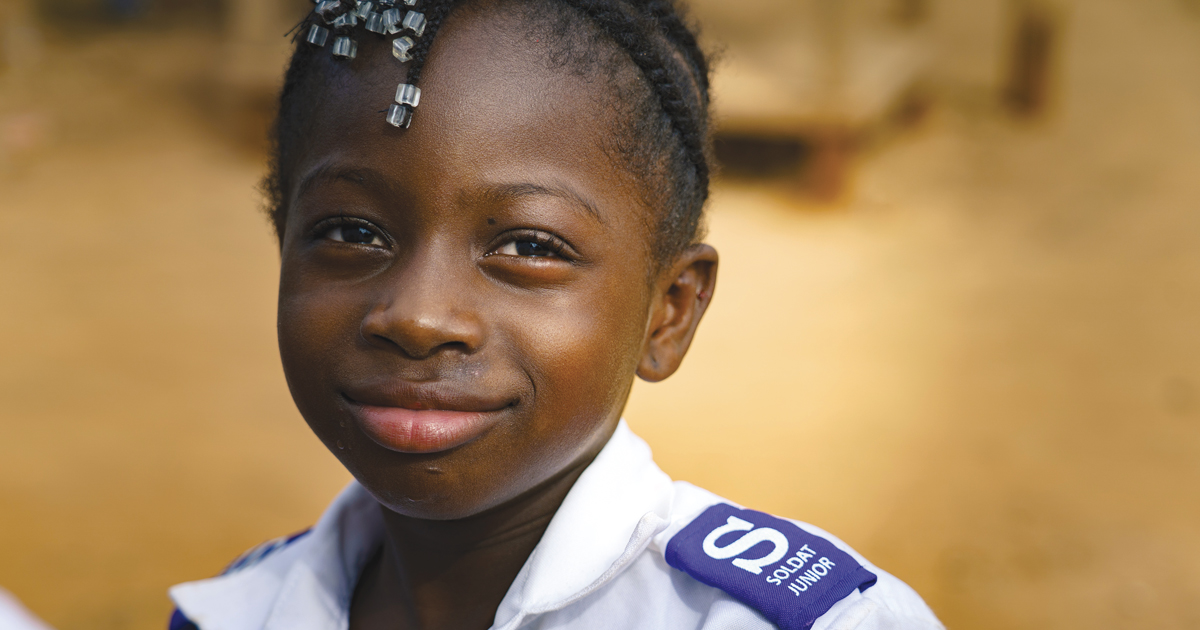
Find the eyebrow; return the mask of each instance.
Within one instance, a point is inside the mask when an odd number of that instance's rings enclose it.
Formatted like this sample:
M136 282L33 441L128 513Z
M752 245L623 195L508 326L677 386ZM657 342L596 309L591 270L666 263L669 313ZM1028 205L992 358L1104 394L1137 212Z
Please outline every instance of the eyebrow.
M326 163L315 168L302 178L297 189L296 197L300 197L318 183L330 181L345 181L369 188L390 191L391 187L385 179L377 172L368 168L343 167L330 163Z
M565 200L578 209L583 211L600 224L605 224L600 212L594 204L569 186L549 186L524 182L522 183L503 184L490 187L484 195L488 202L501 203L531 196L550 196Z

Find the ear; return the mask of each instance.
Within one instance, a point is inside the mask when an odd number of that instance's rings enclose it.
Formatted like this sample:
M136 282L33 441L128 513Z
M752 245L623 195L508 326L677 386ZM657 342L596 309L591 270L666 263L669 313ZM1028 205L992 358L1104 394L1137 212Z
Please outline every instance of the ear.
M715 288L718 264L718 252L707 243L690 246L661 277L654 289L647 333L637 371L638 376L647 382L656 382L667 378L678 369L689 347L700 321L712 299Z

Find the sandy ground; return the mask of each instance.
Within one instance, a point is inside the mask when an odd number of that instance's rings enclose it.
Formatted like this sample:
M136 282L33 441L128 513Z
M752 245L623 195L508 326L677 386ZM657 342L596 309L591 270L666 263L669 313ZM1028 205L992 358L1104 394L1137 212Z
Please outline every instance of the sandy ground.
M1049 120L1035 125L1011 123L971 93L948 91L923 124L862 159L851 199L839 208L814 207L778 187L726 182L713 195L710 240L723 254L719 292L686 365L666 384L636 387L627 414L667 471L751 506L806 520L833 531L921 591L951 628L1200 628L1200 176L1200 18L1170 0L1086 0L1074 6L1059 105ZM276 254L253 192L262 157L229 141L207 110L213 39L204 33L128 33L53 41L35 77L0 77L0 110L10 138L34 137L0 164L0 582L61 630L164 627L167 585L208 575L253 543L308 526L348 477L310 434L292 406L279 369L273 331Z

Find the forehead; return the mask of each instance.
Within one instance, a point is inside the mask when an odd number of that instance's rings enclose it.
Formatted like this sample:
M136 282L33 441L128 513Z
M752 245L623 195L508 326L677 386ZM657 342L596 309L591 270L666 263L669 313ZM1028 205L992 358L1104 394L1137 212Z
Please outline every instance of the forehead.
M550 178L569 172L590 187L638 184L614 159L613 140L620 106L614 92L613 63L593 63L588 67L562 61L562 44L545 41L546 24L531 23L522 13L499 5L466 6L452 14L436 37L421 78L422 96L410 129L396 129L385 122L383 112L394 97L397 84L404 82L407 68L394 60L381 43L372 41L352 64L325 61L329 68L318 102L296 185L303 179L304 171L318 168L330 160L370 163L356 165L390 169L397 176L409 177L417 170L461 178L465 171L481 177L506 179L536 171Z

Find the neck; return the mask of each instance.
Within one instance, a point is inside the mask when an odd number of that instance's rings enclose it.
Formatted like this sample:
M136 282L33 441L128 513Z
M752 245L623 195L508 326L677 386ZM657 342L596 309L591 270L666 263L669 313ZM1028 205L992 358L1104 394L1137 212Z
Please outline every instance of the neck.
M351 609L352 630L368 630L376 626L371 619L379 619L379 627L407 627L424 629L485 629L491 627L496 610L571 487L592 459L588 458L524 495L478 515L452 521L432 521L407 517L382 507L386 532L382 551L365 569L356 588Z

